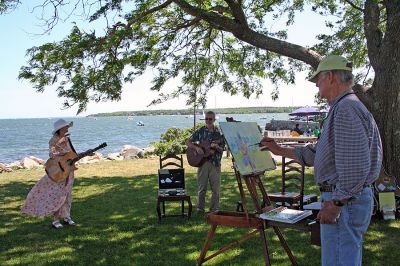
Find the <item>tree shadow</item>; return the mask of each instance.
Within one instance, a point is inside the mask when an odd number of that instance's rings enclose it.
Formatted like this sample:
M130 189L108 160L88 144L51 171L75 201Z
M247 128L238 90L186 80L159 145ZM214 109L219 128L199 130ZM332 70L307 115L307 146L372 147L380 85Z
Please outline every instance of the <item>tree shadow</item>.
M29 190L33 186L33 182L11 182L1 186L4 196L4 207L0 220L0 234L2 241L0 252L0 260L8 264L42 265L195 265L209 228L203 216L194 213L191 219L179 217L168 217L159 224L156 211L158 179L156 174L129 177L121 176L102 177L96 176L76 178L73 190L72 214L78 225L73 227L66 227L60 230L51 229L49 218L28 217L20 214L17 204L12 204L14 200L22 202ZM242 243L237 247L207 262L208 265L264 265L259 237L256 236ZM309 233L285 229L284 235L300 265L319 265L319 247L311 246ZM368 244L364 254L366 263L370 265L387 260L385 256L394 257L384 252L377 256L371 247L386 238L391 240L379 245L386 248L395 243L399 230L398 225L393 227L380 222L377 226L371 226L373 232L367 238ZM234 211L239 195L236 179L232 172L223 172L221 179L221 209ZM215 251L245 234L247 230L235 228L219 228L210 248L210 252ZM272 265L288 265L289 261L277 238L271 229L266 230ZM268 191L279 190L280 182L278 169L262 178ZM197 185L195 173L187 173L186 178L186 189L191 196L195 210ZM170 203L167 207L167 213L180 213L180 203ZM312 188L313 181L310 175L306 183ZM211 193L207 193L209 203ZM379 235L374 232L380 230Z

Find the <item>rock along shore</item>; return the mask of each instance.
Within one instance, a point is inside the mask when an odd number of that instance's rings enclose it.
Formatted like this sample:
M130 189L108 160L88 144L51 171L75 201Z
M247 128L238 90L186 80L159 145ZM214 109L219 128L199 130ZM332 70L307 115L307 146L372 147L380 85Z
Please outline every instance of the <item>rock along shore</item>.
M122 149L118 152L109 154L104 156L100 153L96 152L93 156L87 156L78 161L77 164L86 164L95 163L104 160L119 160L136 159L143 158L154 155L155 147L148 147L144 149L129 145L124 145ZM40 158L32 156L22 158L24 159L10 163L0 163L0 174L4 172L11 172L15 170L24 169L40 168L44 167L46 161Z

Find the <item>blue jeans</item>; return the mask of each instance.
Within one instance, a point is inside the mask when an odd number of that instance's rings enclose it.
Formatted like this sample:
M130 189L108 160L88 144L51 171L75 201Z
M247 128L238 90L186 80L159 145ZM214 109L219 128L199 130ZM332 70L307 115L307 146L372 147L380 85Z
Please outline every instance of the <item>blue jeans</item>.
M362 247L363 237L368 228L370 222L373 209L373 193L371 187L365 187L362 192L347 204L341 208L341 213L336 223L332 224L321 224L321 258L323 266L340 266L344 265L355 266L360 266L362 263ZM332 199L332 192L322 192L322 202L327 201Z

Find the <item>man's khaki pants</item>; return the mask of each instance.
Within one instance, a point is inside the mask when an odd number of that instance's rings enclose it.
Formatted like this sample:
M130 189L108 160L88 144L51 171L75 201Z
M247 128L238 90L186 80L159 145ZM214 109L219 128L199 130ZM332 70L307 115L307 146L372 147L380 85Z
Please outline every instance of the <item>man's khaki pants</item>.
M204 212L205 210L205 198L207 190L207 183L209 180L212 193L210 208L210 211L218 210L219 202L220 184L220 180L221 166L217 167L212 164L211 161L206 161L202 166L198 168L197 174L198 178L198 201L197 210Z

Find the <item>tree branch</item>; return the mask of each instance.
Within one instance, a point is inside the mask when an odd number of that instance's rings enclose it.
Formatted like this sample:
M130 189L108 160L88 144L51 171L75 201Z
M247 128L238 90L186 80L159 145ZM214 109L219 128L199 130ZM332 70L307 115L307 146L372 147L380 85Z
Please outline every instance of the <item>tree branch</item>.
M398 49L400 41L400 27L399 29L400 21L400 2L398 1L390 0L392 1L385 1L384 5L386 8L386 29L385 36L383 42L386 50L386 44L392 47L388 47L388 49L393 49L398 51Z
M352 2L348 0L343 0L355 9L360 11L363 12L365 12L363 11L365 10L360 7L356 5Z
M138 16L136 16L128 21L128 23L126 27L129 28L132 24L141 19L145 17L150 14L154 13L164 8L165 8L173 2L173 0L167 0L167 1L160 5L150 9L144 12L143 12Z
M110 33L103 38L99 43L101 46L107 39L111 39L116 34L117 30L117 29L122 27L126 30L128 30L134 23L150 14L151 14L160 10L166 7L172 3L174 1L170 0L167 0L167 1L160 5L150 9L144 12L137 16L132 17L134 18L129 19L127 24L121 23L123 22L118 22L115 24L113 26Z
M246 17L244 12L241 6L241 3L236 0L225 0L232 12L232 14L239 23L247 27L248 27L248 25Z
M382 40L382 33L379 28L379 22L380 12L378 4L373 0L366 0L365 4L364 15L364 27L366 38L368 50L368 54L370 59L371 64L375 70L376 69L380 55L380 48Z
M173 0L177 5L190 15L201 19L209 23L210 25L222 30L230 32L236 37L241 40L262 49L278 53L284 56L299 60L308 64L315 68L317 67L322 57L317 52L301 46L277 39L266 36L250 29L224 16L214 13L208 12L200 8L190 5L187 1L181 0Z
M182 29L190 27L196 24L201 21L199 18L194 18L194 19L189 21L185 21L185 23L178 24L172 29L176 32Z
M209 10L215 11L222 15L225 13L227 13L231 14L231 10L227 7L221 5L217 5L213 7Z
M352 88L354 92L360 100L367 108L369 110L373 110L374 97L373 96L373 88L371 87L364 86L360 84L355 84Z

